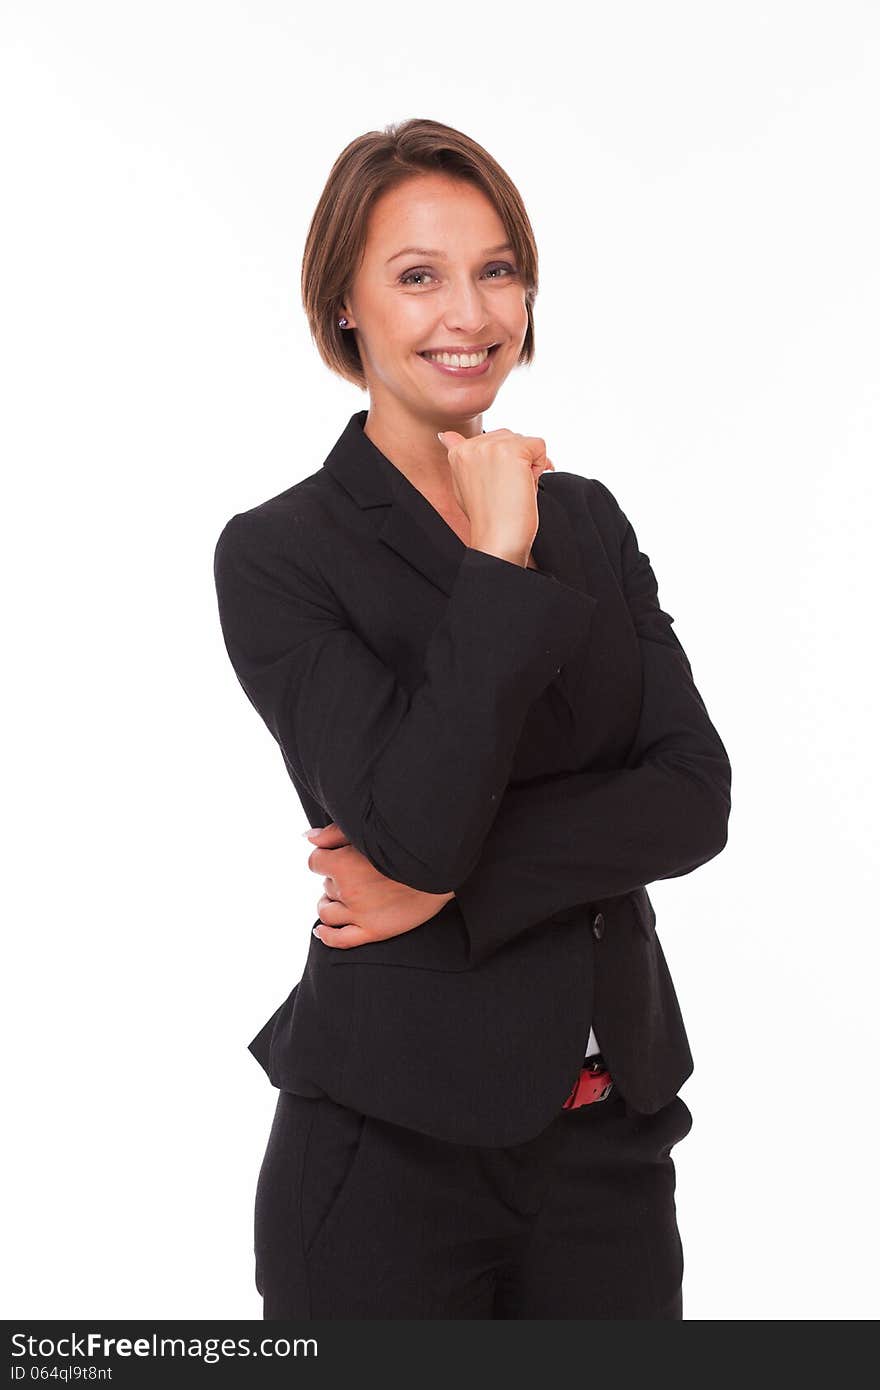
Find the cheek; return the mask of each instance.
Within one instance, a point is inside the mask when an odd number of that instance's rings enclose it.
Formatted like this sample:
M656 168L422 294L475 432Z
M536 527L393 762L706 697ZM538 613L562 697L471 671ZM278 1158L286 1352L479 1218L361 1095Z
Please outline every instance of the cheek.
M414 298L398 298L390 297L369 303L363 308L361 338L374 361L388 364L420 346L431 328L432 317L426 304Z
M436 305L432 310L427 297L414 293L394 293L383 299L376 312L373 321L389 341L404 342L412 330L418 331L420 325L431 322L436 313Z
M505 315L504 323L512 343L516 345L518 350L521 347L528 329L528 313L524 298L515 305L511 305L509 312Z

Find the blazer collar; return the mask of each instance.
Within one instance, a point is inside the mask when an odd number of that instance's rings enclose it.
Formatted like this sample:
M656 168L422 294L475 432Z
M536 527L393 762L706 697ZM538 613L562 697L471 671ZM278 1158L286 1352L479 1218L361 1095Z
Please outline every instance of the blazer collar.
M323 465L373 520L378 538L448 596L451 592L466 546L425 497L363 432L368 410L354 412ZM534 560L541 570L585 592L587 580L574 531L560 496L553 494L553 473L545 473L538 481L539 527L533 547Z

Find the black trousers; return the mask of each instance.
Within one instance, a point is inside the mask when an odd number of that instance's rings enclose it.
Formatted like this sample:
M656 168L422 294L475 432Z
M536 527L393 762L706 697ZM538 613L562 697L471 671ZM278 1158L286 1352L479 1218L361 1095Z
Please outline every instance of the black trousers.
M683 1258L675 1210L675 1173L670 1149L691 1130L692 1115L680 1097L652 1116L637 1114L616 1088L605 1101L561 1113L538 1137L511 1147L482 1147L443 1141L343 1106L328 1097L314 1099L281 1090L258 1180L255 1207L256 1285L263 1299L263 1319L469 1319L474 1318L681 1319Z

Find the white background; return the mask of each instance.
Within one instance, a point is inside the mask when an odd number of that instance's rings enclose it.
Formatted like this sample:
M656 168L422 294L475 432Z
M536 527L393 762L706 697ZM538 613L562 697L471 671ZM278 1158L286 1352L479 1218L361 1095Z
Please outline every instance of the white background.
M0 80L5 214L2 229L4 785L7 801L4 976L6 1317L261 1318L252 1259L253 1193L277 1095L245 1046L299 978L322 881L306 869L305 819L274 742L239 688L221 641L212 576L213 545L225 520L316 470L365 395L329 374L312 347L298 293L306 228L334 158L354 136L415 115L446 121L480 140L518 182L542 253L535 364L511 376L484 424L543 434L557 467L605 480L631 518L733 766L733 809L726 851L699 872L650 888L697 1063L683 1093L696 1121L676 1157L687 1319L863 1319L876 1317L877 905L876 884L876 564L878 429L880 10L870 3L513 4L481 10L392 4L341 11L272 2L6 3Z

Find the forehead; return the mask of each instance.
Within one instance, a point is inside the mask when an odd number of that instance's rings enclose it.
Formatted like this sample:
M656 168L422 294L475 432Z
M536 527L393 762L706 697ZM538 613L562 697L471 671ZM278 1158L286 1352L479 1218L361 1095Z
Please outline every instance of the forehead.
M367 252L388 256L398 249L410 245L433 249L449 255L457 252L483 248L506 239L504 225L492 201L482 189L468 182L440 174L415 175L379 197L371 210L367 226Z

